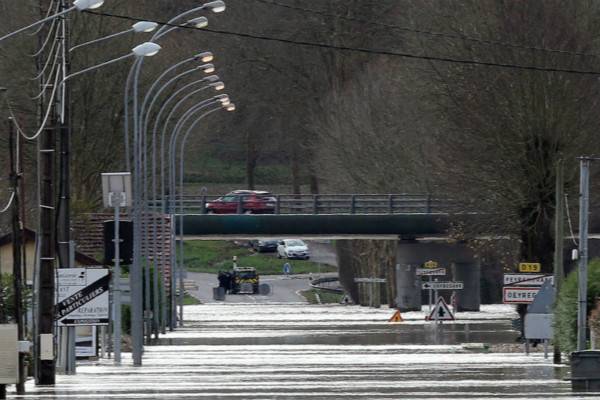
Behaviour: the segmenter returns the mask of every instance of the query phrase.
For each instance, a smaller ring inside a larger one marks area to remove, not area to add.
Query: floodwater
[[[555,366],[540,353],[530,354],[485,352],[463,343],[514,343],[517,336],[509,321],[516,316],[509,306],[486,307],[482,313],[458,313],[456,322],[446,322],[438,330],[418,312],[403,315],[405,322],[393,324],[387,322],[392,313],[389,309],[372,309],[355,306],[314,306],[303,304],[235,304],[189,305],[186,309],[186,326],[161,338],[158,344],[146,347],[143,367],[133,367],[127,356],[122,366],[113,366],[110,359],[78,366],[78,374],[74,376],[59,376],[55,388],[41,388],[28,384],[28,399],[400,399],[557,399],[600,398],[600,394],[573,394],[566,378],[569,371],[565,366]]]

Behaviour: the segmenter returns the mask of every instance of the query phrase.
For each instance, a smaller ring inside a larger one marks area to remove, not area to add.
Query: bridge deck
[[[194,236],[199,238],[236,237],[242,238],[261,237],[303,236],[308,237],[397,237],[401,236],[416,237],[443,235],[448,231],[448,215],[440,213],[435,214],[413,213],[415,214],[368,214],[360,215],[356,214],[282,215],[240,215],[236,214],[222,215],[177,215],[177,233],[179,229],[181,217],[183,217],[183,233],[187,236]]]

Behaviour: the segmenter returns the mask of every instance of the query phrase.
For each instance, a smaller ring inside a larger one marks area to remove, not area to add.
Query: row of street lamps
[[[175,211],[165,199],[175,197],[177,173],[176,164],[178,137],[184,132],[180,145],[179,194],[183,196],[183,173],[185,141],[203,118],[219,110],[234,111],[235,107],[226,94],[214,95],[204,99],[200,96],[207,90],[222,91],[226,86],[214,72],[213,53],[204,51],[176,63],[163,71],[146,91],[141,103],[139,82],[144,59],[155,55],[161,50],[160,39],[182,27],[204,28],[208,23],[208,18],[196,14],[207,10],[216,13],[225,12],[226,5],[222,0],[208,2],[178,15],[162,26],[152,21],[138,21],[129,29],[76,45],[69,48],[67,39],[62,36],[62,46],[53,43],[46,62],[37,78],[43,77],[51,62],[50,77],[55,76],[53,85],[43,85],[41,94],[35,97],[43,99],[47,86],[53,86],[40,129],[33,136],[21,135],[30,140],[41,138],[54,108],[61,131],[65,128],[67,144],[64,153],[68,157],[70,130],[68,83],[71,79],[89,72],[130,58],[134,59],[125,83],[124,100],[125,115],[124,138],[126,171],[132,171],[133,183],[132,215],[134,228],[133,261],[130,271],[132,313],[131,324],[133,365],[142,365],[144,331],[158,335],[159,329],[164,333],[167,320],[171,330],[183,321],[183,253],[177,262],[175,243]],[[75,50],[129,33],[148,33],[155,32],[149,40],[136,46],[129,53],[73,73],[69,72],[68,54]],[[103,6],[104,0],[75,0],[69,8],[65,0],[58,0],[61,4],[54,9],[51,4],[46,17],[30,25],[0,37],[0,42],[25,31],[52,21],[49,38],[57,18],[63,19],[62,34],[68,37],[64,18],[69,12],[91,10]],[[67,170],[61,177],[67,187],[66,195],[61,192],[61,201],[66,200],[66,236],[59,236],[59,256],[61,252],[60,243],[69,243],[68,186],[68,158],[65,162]],[[160,109],[154,117],[153,110],[163,95],[177,83],[197,72],[205,74],[202,78],[186,83],[160,103]],[[40,384],[54,384],[54,360],[46,360],[38,368],[48,367],[52,371],[35,380]],[[165,213],[170,214],[170,260],[165,255],[165,233],[167,229]],[[165,281],[168,264],[170,267],[170,296],[168,300],[172,314],[167,316]],[[46,304],[38,298],[39,313],[52,314],[53,306]],[[56,260],[52,254],[48,256],[40,255],[40,267],[44,261],[55,267]],[[157,164],[157,136],[160,130],[160,168]],[[177,277],[179,281],[179,319],[176,312]],[[38,334],[55,335],[54,328],[50,326],[50,331],[38,330]],[[121,363],[120,352],[115,347],[115,363]],[[175,125],[171,126],[178,111],[184,111]],[[188,64],[199,64],[181,72],[177,72]],[[183,107],[186,101],[195,101],[186,111]],[[41,54],[48,43],[46,39],[37,54]],[[40,213],[51,206],[41,203]],[[61,261],[61,267],[71,267],[70,263]],[[119,284],[119,276],[114,275],[113,284]],[[166,147],[166,137],[170,131],[169,148]],[[57,42],[60,35],[57,27],[54,37]],[[161,209],[157,207],[159,198],[162,203]],[[153,266],[152,289],[150,274]],[[43,231],[41,217],[39,231]],[[154,302],[150,303],[151,291]]]

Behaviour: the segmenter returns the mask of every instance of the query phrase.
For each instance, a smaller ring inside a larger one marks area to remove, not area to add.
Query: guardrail
[[[338,293],[344,293],[344,289],[339,286],[339,277],[324,277],[315,279],[310,282],[310,286],[313,288],[331,292]],[[338,285],[333,288],[330,284],[338,281]]]
[[[417,194],[321,194],[309,195],[284,194],[282,195],[273,195],[275,201],[271,209],[264,213],[275,214],[379,214],[438,213],[448,212],[452,205],[451,201],[429,195]],[[183,204],[183,212],[187,214],[207,214],[206,203],[221,197],[208,195],[194,196],[185,195],[182,199],[178,198],[172,201],[168,199],[164,202],[160,200],[150,202],[151,207],[163,210],[172,210],[179,213]],[[244,198],[238,197],[236,210],[238,214],[245,213],[244,206]]]

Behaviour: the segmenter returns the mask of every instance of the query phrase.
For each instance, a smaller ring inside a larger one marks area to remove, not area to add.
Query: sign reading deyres
[[[528,304],[532,303],[540,289],[537,287],[503,287],[503,303],[508,304]]]
[[[108,325],[109,321],[109,270],[101,268],[71,268],[57,270],[57,283],[58,291],[55,318],[60,326],[95,325]]]

